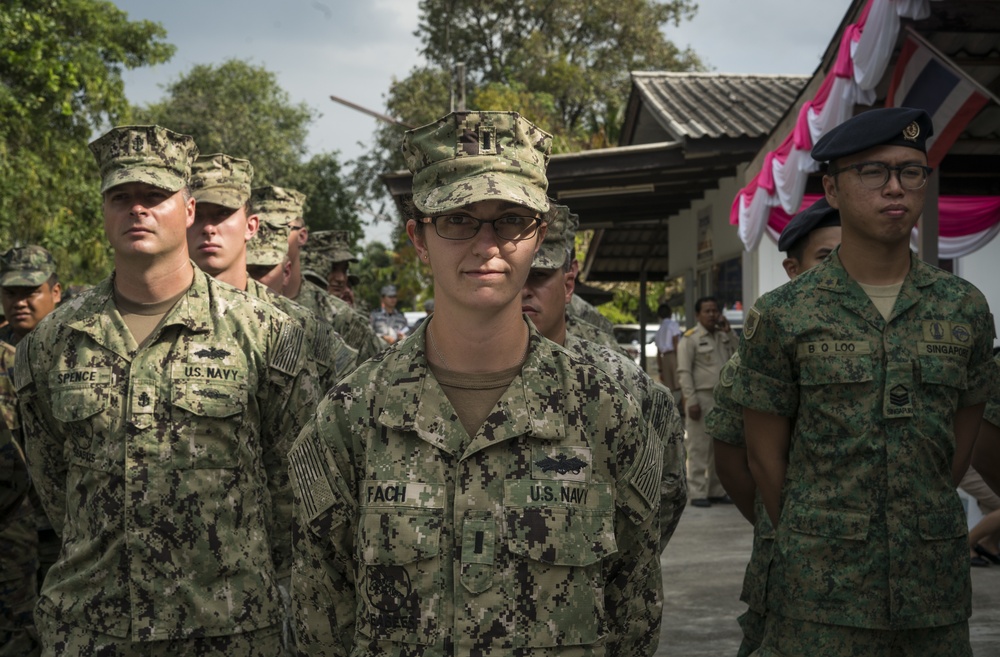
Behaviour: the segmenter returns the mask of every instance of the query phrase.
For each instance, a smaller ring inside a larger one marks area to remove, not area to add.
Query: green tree
[[[466,64],[467,106],[471,109],[516,109],[554,136],[553,153],[568,152],[616,145],[633,70],[701,70],[702,62],[690,49],[682,50],[665,37],[663,29],[693,16],[697,5],[691,0],[420,0],[420,24],[415,33],[420,39],[427,65],[413,69],[405,80],[394,80],[385,97],[387,113],[406,125],[419,127],[450,112],[454,98],[453,69],[458,61]],[[378,126],[370,151],[357,160],[353,177],[360,196],[373,204],[386,197],[380,174],[406,168],[399,147],[405,126],[390,124]]]
[[[349,232],[351,246],[355,245],[363,236],[363,224],[358,211],[354,194],[345,183],[341,165],[336,153],[322,153],[314,156],[300,168],[299,181],[293,186],[307,195],[305,219],[311,230],[345,230]]]
[[[197,65],[166,88],[167,98],[136,111],[142,122],[155,123],[192,136],[203,154],[220,152],[250,160],[255,169],[254,186],[273,184],[298,188],[306,146],[307,129],[317,114],[304,103],[293,104],[273,73],[263,68],[234,58],[219,65]]]
[[[122,71],[167,61],[175,49],[163,41],[166,32],[158,24],[146,21],[129,21],[126,13],[102,0],[5,0],[0,7],[0,246],[36,243],[51,249],[57,261],[62,279],[67,282],[93,282],[108,272],[110,256],[102,228],[96,168],[87,144],[95,130],[130,120],[130,109],[124,93]]]

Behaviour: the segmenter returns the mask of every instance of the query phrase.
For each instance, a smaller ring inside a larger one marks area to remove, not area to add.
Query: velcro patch
[[[20,349],[17,349],[15,353],[15,363],[13,375],[13,381],[15,390],[19,392],[24,388],[33,382],[33,378],[29,362],[28,353],[29,349],[27,344],[22,344]]]
[[[287,321],[282,323],[280,333],[274,349],[270,364],[272,368],[289,375],[295,376],[302,369],[301,358],[303,352],[304,332],[302,328],[293,322]]]
[[[311,431],[304,440],[298,440],[289,452],[289,468],[292,482],[297,497],[301,500],[305,521],[311,521],[333,506],[336,498],[330,485],[328,471],[323,459],[319,437]]]
[[[798,358],[806,358],[812,356],[843,356],[866,355],[871,353],[871,346],[868,341],[829,340],[798,343],[796,347],[796,354]]]
[[[636,462],[625,478],[631,486],[646,502],[650,508],[654,508],[658,505],[663,463],[663,446],[662,441],[650,438],[646,440],[642,451],[637,456]]]
[[[753,306],[748,313],[744,324],[743,335],[748,341],[753,339],[755,335],[761,319],[761,313]]]

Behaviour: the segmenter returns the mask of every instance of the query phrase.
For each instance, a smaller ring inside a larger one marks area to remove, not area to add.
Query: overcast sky
[[[173,0],[167,3],[144,0],[113,0],[131,18],[158,21],[168,32],[167,40],[178,48],[168,64],[125,73],[126,92],[132,103],[143,104],[161,99],[166,85],[198,64],[218,64],[230,58],[244,59],[273,71],[293,102],[304,102],[320,114],[311,127],[308,146],[311,152],[340,151],[342,162],[362,154],[377,125],[375,119],[328,100],[331,93],[377,111],[384,111],[384,95],[393,78],[402,78],[419,62],[419,42],[413,35],[418,19],[417,0]],[[667,36],[680,46],[691,46],[713,70],[724,73],[812,74],[852,0],[808,2],[801,0],[701,0],[697,18],[676,28],[668,27]],[[369,237],[379,237],[386,232],[375,229]]]

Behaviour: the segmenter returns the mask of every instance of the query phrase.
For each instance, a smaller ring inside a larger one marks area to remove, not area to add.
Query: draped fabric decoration
[[[1000,232],[1000,197],[986,196],[941,196],[939,200],[939,257],[943,259],[953,259],[968,255],[985,246]],[[805,194],[799,209],[792,213],[787,213],[780,206],[771,210],[767,231],[776,242],[780,233],[796,213],[806,208],[819,199],[821,195]],[[911,238],[911,244],[915,251],[918,245],[918,229],[914,228]]]
[[[851,116],[855,104],[872,105],[876,99],[875,88],[885,73],[900,27],[900,18],[923,19],[930,16],[929,0],[870,0],[861,13],[858,22],[847,27],[842,37],[836,62],[812,100],[805,103],[799,112],[795,126],[776,149],[765,156],[761,173],[738,193],[731,210],[730,223],[738,226],[739,236],[749,252],[757,247],[771,216],[771,209],[780,207],[785,213],[794,213],[801,206],[807,176],[819,166],[809,154],[813,145],[822,135]]]

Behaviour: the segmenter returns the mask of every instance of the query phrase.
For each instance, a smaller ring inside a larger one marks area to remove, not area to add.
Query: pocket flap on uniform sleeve
[[[792,530],[800,533],[831,538],[862,541],[867,538],[870,521],[870,514],[862,511],[840,510],[828,509],[806,505],[797,505],[784,508],[780,521],[780,525],[786,525]]]

